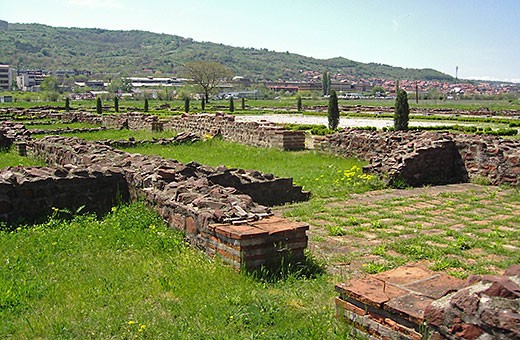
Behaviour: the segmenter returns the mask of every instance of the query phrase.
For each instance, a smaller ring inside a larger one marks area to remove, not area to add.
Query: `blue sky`
[[[259,0],[255,1],[223,0],[163,0],[0,0],[0,19],[20,23],[40,23],[54,26],[77,27],[90,27],[125,30],[136,29],[177,35],[199,41],[208,41],[241,47],[252,47],[299,54],[322,59],[341,56],[359,62],[374,62],[410,68],[432,68],[455,76],[455,66],[459,67],[459,77],[511,81],[520,82],[520,1],[516,0],[342,0]]]

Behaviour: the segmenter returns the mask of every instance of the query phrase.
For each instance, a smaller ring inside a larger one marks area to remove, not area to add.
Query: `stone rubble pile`
[[[30,134],[23,124],[9,121],[2,121],[0,127],[0,148],[8,148],[16,141],[22,141],[30,138]]]
[[[437,333],[431,339],[466,339],[470,340],[481,339],[520,339],[520,264],[509,268],[503,276],[480,275],[468,277],[468,287],[459,290],[449,294],[431,303],[425,310],[425,318],[429,326]]]

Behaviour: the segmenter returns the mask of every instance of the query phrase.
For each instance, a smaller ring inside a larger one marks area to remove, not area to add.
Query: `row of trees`
[[[394,130],[408,130],[409,115],[410,110],[408,102],[407,93],[404,89],[399,89],[397,95],[395,103],[394,118]],[[338,98],[335,90],[331,90],[329,99],[328,108],[328,123],[329,129],[336,130],[339,124],[340,115],[338,103]],[[301,110],[301,98],[299,98],[298,103],[298,109]]]

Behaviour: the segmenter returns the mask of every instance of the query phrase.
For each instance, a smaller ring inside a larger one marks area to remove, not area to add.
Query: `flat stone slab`
[[[451,277],[446,274],[432,271],[418,264],[413,264],[397,268],[381,273],[353,279],[336,285],[336,290],[341,294],[336,300],[336,308],[338,316],[346,317],[358,327],[369,327],[368,333],[385,337],[378,331],[389,327],[403,334],[403,330],[407,330],[404,339],[420,338],[424,322],[424,311],[432,302],[449,293],[457,290],[465,286],[465,281]],[[363,320],[363,324],[359,323]]]

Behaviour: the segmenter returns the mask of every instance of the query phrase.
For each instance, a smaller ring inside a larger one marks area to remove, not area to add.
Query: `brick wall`
[[[302,192],[300,187],[293,186],[291,179],[279,179],[269,174],[222,167],[216,168],[203,166],[195,163],[185,164],[155,156],[146,156],[127,153],[104,145],[87,142],[81,139],[50,136],[31,142],[30,149],[34,154],[45,158],[49,165],[95,169],[101,169],[105,172],[121,173],[128,187],[129,195],[132,199],[142,199],[149,203],[172,227],[184,231],[189,241],[203,249],[209,254],[219,256],[236,268],[255,269],[262,265],[268,265],[274,262],[279,264],[282,258],[302,259],[307,245],[306,224],[290,222],[284,219],[272,217],[271,209],[256,202],[276,196],[279,201],[284,198],[288,201],[308,199],[308,193]],[[243,192],[253,183],[255,189],[248,195]],[[226,186],[218,184],[218,180],[226,182]]]
[[[403,180],[410,185],[417,186],[428,184],[443,184],[464,182],[477,177],[487,178],[492,185],[508,184],[516,186],[520,185],[520,141],[491,136],[412,131],[403,131],[389,132],[346,129],[340,133],[315,139],[315,148],[347,157],[355,157],[371,162],[364,170],[368,172],[373,172],[387,178],[390,183],[399,180]]]
[[[228,140],[248,145],[264,147],[272,147],[287,150],[300,150],[305,148],[305,133],[301,131],[287,131],[273,123],[241,122],[236,122],[234,116],[220,113],[212,115],[206,114],[174,116],[170,118],[159,120],[157,116],[140,113],[123,113],[116,115],[100,115],[84,112],[73,112],[69,113],[54,114],[53,118],[62,120],[82,122],[101,125],[106,127],[113,128],[146,129],[152,130],[160,126],[160,129],[182,132],[191,132],[200,135],[219,135]]]
[[[81,207],[84,212],[94,212],[100,214],[106,213],[119,201],[123,202],[128,200],[129,196],[127,184],[123,177],[123,172],[98,168],[85,169],[70,166],[66,168],[32,167],[15,167],[5,168],[0,171],[0,221],[10,225],[16,225],[20,223],[30,223],[41,220],[52,212],[53,208],[64,209],[74,212]]]

